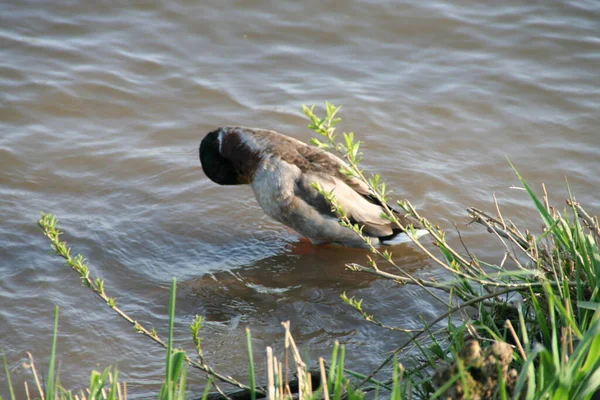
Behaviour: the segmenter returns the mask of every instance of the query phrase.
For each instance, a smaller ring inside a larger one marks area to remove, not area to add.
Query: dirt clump
[[[441,399],[465,399],[478,400],[499,399],[499,377],[501,376],[506,388],[508,396],[512,393],[518,374],[516,370],[509,367],[512,360],[513,350],[511,346],[504,342],[496,341],[490,346],[482,349],[478,341],[470,339],[459,352],[457,361],[449,365],[442,365],[436,369],[433,378],[433,387],[440,388],[463,370],[465,377],[456,379],[454,383],[443,392]]]

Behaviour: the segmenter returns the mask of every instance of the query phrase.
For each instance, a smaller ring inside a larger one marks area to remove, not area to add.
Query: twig
[[[30,362],[29,366],[32,372],[41,400],[45,400],[45,394],[39,379],[35,366],[32,354],[30,352],[26,352],[26,354]]]
[[[402,332],[407,333],[420,331],[416,329],[412,329],[400,328],[396,327],[387,325],[380,321],[376,319],[373,315],[369,315],[362,307],[362,300],[357,300],[353,297],[349,298],[345,292],[340,296],[345,303],[349,305],[362,316],[362,318],[368,322],[388,330]]]
[[[115,299],[107,296],[104,287],[104,283],[99,277],[94,280],[90,277],[90,273],[84,258],[79,254],[72,258],[70,248],[66,246],[66,242],[61,242],[60,239],[61,232],[56,229],[56,218],[51,214],[42,213],[41,218],[38,223],[44,234],[51,241],[51,246],[55,253],[65,259],[66,264],[68,265],[80,275],[83,285],[90,289],[121,317],[128,322],[133,325],[137,332],[141,333],[166,349],[167,345],[158,335],[156,331],[147,329],[138,322],[132,318],[117,306]],[[203,371],[221,381],[232,385],[242,389],[250,389],[249,387],[232,378],[219,373],[205,363],[200,363],[193,360],[185,354],[185,358],[189,365]],[[257,392],[264,394],[263,390],[257,389]]]
[[[420,279],[415,279],[418,283],[417,285],[412,278],[410,279],[381,270],[368,267],[355,263],[349,263],[345,265],[352,270],[357,270],[365,272],[385,278],[391,280],[395,281],[401,284],[415,284],[418,286],[425,286],[446,291],[451,290],[450,286]]]
[[[24,383],[25,391],[27,400],[31,399],[31,398],[28,385],[26,380]]]
[[[365,242],[373,253],[385,259],[389,263],[398,269],[408,280],[421,287],[431,295],[435,299],[439,301],[444,305],[449,306],[448,302],[441,298],[421,284],[417,279],[400,267],[392,260],[391,253],[386,250],[383,252],[372,244],[370,238],[366,237],[362,232],[362,228],[357,225],[352,223],[348,217],[345,210],[338,203],[333,193],[329,193],[323,190],[318,184],[314,184],[314,188],[321,193],[336,212],[341,221],[342,226],[349,228]],[[354,168],[358,168],[355,165]]]
[[[507,229],[506,224],[504,220],[501,212],[499,207],[495,192],[493,192],[492,195],[494,201],[495,209],[496,207],[497,216],[500,221],[502,225],[504,230],[506,230]]]
[[[266,349],[267,357],[267,396],[269,400],[274,400],[275,398],[274,372],[273,363],[273,352],[271,347],[267,345]]]
[[[526,249],[522,248],[517,239],[513,237],[506,231],[501,228],[495,227],[497,226],[492,226],[488,220],[475,216],[471,215],[473,218],[473,222],[477,222],[483,225],[487,228],[489,232],[495,234],[498,239],[506,249],[506,252],[519,268],[523,270],[528,270],[522,266],[513,247],[512,250],[503,239],[503,238],[507,239],[518,246],[532,261],[536,262],[537,260],[533,259]],[[497,223],[497,221],[492,221],[493,223]]]
[[[505,325],[509,330],[515,342],[520,354],[524,361],[528,360],[525,352],[519,339],[518,335],[517,335],[511,322],[508,318],[505,322]]]
[[[502,223],[494,218],[488,214],[476,208],[471,207],[467,209],[467,210],[473,219],[473,221],[481,224],[494,231],[506,239],[510,240],[514,242],[524,251],[528,250],[529,244],[524,240],[511,234],[511,232],[507,229],[499,228],[495,225],[503,225]]]
[[[597,221],[594,221],[590,215],[580,206],[580,204],[567,198],[567,204],[570,206],[574,206],[576,210],[578,216],[585,222],[589,229],[593,231],[599,240],[600,238],[600,227]]]
[[[506,230],[497,226],[502,224],[497,220],[496,220],[488,214],[475,208],[468,208],[467,210],[473,219],[473,221],[485,226],[490,231],[498,236],[506,239],[514,243],[525,254],[534,262],[536,263],[548,272],[551,271],[541,263],[539,261],[539,257],[534,256],[531,252],[534,247],[536,252],[540,255],[547,261],[551,259],[551,257],[545,249],[538,249],[535,245],[533,246],[525,240],[516,235],[521,233],[515,228],[514,231]],[[514,255],[516,260],[518,258]]]
[[[323,357],[319,357],[319,364],[321,375],[321,386],[323,391],[324,399],[325,400],[329,400],[329,394],[327,386],[327,382],[326,371]]]
[[[470,259],[470,264],[471,268],[475,269],[475,265],[477,267],[477,271],[479,275],[483,275],[485,273],[482,269],[479,263],[472,254],[467,247],[458,228],[458,227],[455,223],[454,227],[455,225],[456,232],[463,247]]]

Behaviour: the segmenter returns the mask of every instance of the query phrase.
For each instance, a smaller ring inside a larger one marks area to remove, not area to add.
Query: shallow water
[[[343,105],[341,130],[354,131],[364,143],[364,166],[368,172],[380,172],[399,198],[409,198],[428,218],[451,230],[458,224],[470,249],[494,262],[502,256],[500,248],[479,226],[464,227],[468,205],[492,210],[491,194],[495,191],[506,215],[535,229],[540,226],[523,192],[508,189],[518,183],[505,158],[509,157],[537,189],[545,181],[552,201],[560,208],[566,196],[565,175],[576,198],[595,214],[599,213],[600,162],[600,4],[596,1],[509,1],[491,5],[468,1],[418,3],[388,0],[339,3],[255,1],[170,2],[160,6],[140,2],[118,7],[100,3],[4,1],[0,22],[0,350],[7,355],[18,394],[23,394],[23,381],[32,379],[22,367],[25,350],[33,353],[39,366],[45,365],[49,351],[53,305],[60,305],[60,377],[67,388],[87,384],[90,371],[116,363],[132,394],[145,398],[160,386],[164,352],[132,330],[79,283],[77,276],[48,252],[49,246],[35,225],[41,210],[57,214],[66,240],[89,259],[93,273],[105,278],[107,290],[127,313],[165,335],[170,277],[178,277],[177,344],[192,349],[186,326],[197,313],[208,318],[203,333],[206,356],[217,370],[245,380],[245,326],[251,326],[259,364],[266,344],[282,348],[282,321],[290,319],[296,339],[309,358],[327,354],[335,339],[347,345],[349,362],[360,371],[372,368],[405,338],[404,334],[384,331],[363,321],[338,298],[343,291],[363,299],[369,311],[390,325],[412,327],[441,313],[440,306],[421,291],[345,270],[344,263],[364,261],[364,251],[305,246],[294,233],[263,215],[248,187],[221,187],[210,182],[200,170],[196,149],[204,134],[218,126],[238,124],[274,129],[306,141],[311,137],[299,105],[329,102]],[[441,272],[418,251],[409,245],[394,248],[395,261],[414,274],[437,276]],[[192,390],[201,387],[204,377],[191,375]],[[5,377],[0,374],[0,395],[8,395]],[[456,233],[449,233],[450,242],[460,246]]]

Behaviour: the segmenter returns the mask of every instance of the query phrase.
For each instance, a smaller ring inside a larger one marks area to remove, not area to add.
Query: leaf
[[[578,301],[577,303],[577,307],[585,309],[593,310],[597,310],[600,306],[600,303],[598,302],[584,301]]]

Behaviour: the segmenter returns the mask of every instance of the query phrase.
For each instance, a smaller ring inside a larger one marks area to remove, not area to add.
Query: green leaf
[[[203,317],[198,315],[196,315],[194,319],[190,324],[190,331],[196,350],[199,355],[202,355],[201,341],[199,333],[202,327]]]
[[[596,368],[595,370],[585,381],[580,394],[579,394],[578,398],[585,398],[592,395],[598,391],[600,387],[600,368]]]
[[[172,355],[171,360],[171,374],[170,378],[171,382],[178,382],[180,381],[185,364],[185,352],[179,350],[175,350]]]
[[[600,302],[582,301],[578,301],[577,303],[577,307],[585,309],[593,310],[597,310],[600,306]]]

